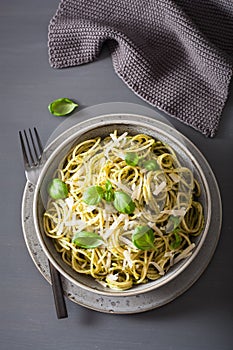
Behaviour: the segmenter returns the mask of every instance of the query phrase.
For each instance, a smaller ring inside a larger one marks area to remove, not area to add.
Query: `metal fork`
[[[38,133],[36,128],[34,126],[33,131],[30,128],[27,133],[25,130],[19,132],[20,142],[22,150],[23,157],[26,177],[28,181],[34,185],[36,185],[37,180],[42,166],[41,162],[43,151],[43,147]],[[64,296],[61,278],[60,274],[48,259],[51,278],[54,300],[58,319],[69,317],[68,316]]]

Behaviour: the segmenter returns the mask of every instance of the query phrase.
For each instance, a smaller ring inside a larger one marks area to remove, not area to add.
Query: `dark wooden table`
[[[0,106],[1,114],[0,118],[1,194],[0,206],[1,220],[0,269],[1,273],[0,326],[0,350],[78,349],[97,350],[107,349],[116,350],[144,349],[175,350],[229,350],[233,348],[233,281],[232,277],[233,265],[232,253],[233,241],[233,207],[232,203],[233,187],[232,175],[233,127],[233,87],[225,108],[218,134],[214,139],[208,139],[189,127],[169,117],[168,120],[197,146],[207,159],[217,178],[221,192],[223,204],[223,224],[219,243],[210,264],[198,281],[186,292],[175,300],[163,307],[140,314],[128,315],[110,315],[87,309],[67,300],[69,319],[57,320],[53,300],[51,287],[36,268],[29,255],[24,241],[21,226],[21,203],[25,180],[18,138],[18,130],[29,127],[37,126],[44,144],[63,119],[50,115],[47,109],[49,102],[56,98],[66,96],[80,102],[80,109],[100,103],[118,101],[131,102],[150,107],[130,91],[114,72],[108,50],[104,49],[98,61],[90,64],[68,69],[56,70],[49,67],[47,48],[47,26],[57,7],[59,0],[0,0]]]

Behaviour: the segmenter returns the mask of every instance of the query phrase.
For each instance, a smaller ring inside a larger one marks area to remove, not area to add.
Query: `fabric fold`
[[[222,112],[226,101],[233,68],[232,56],[233,52],[233,5],[226,0],[193,1],[185,0],[122,0],[118,1],[110,0],[62,0],[56,13],[49,23],[49,60],[52,67],[57,68],[69,67],[91,62],[98,59],[104,42],[108,44],[112,58],[114,70],[123,81],[140,97],[157,108],[187,124],[209,137],[213,137],[217,132]]]

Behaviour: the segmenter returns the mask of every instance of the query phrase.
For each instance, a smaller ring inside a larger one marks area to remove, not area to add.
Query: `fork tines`
[[[40,162],[43,151],[43,147],[36,128],[34,127],[31,131],[30,127],[27,134],[26,130],[20,131],[19,130],[19,134],[23,155],[25,164],[30,167],[33,166],[37,166]]]

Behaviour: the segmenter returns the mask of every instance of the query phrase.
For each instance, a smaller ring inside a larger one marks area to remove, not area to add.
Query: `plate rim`
[[[169,141],[183,150],[192,160],[197,168],[199,173],[201,176],[205,186],[209,205],[206,226],[201,239],[190,258],[182,262],[180,269],[170,275],[168,274],[163,278],[155,281],[156,288],[160,288],[164,284],[168,283],[175,278],[186,269],[189,264],[193,261],[201,248],[206,237],[209,228],[210,222],[211,209],[210,190],[204,173],[197,159],[193,154],[187,144],[190,146],[191,142],[175,129],[161,122],[145,116],[128,113],[119,113],[121,114],[111,113],[91,118],[75,125],[70,129],[63,133],[60,138],[58,137],[55,141],[59,144],[46,160],[37,182],[35,191],[37,197],[39,192],[40,186],[43,180],[43,176],[50,164],[59,152],[68,144],[72,142],[83,134],[98,127],[102,127],[106,125],[116,125],[122,123],[126,125],[136,125],[140,127],[148,127],[152,132],[163,133],[163,137],[169,136]],[[65,272],[50,254],[40,232],[37,217],[37,205],[36,200],[33,203],[33,211],[36,230],[40,243],[44,250],[47,257],[60,273],[82,288],[95,293],[109,296],[113,293],[119,296],[124,296],[134,294],[141,294],[141,287],[137,290],[115,291],[94,289],[75,280],[75,278],[66,271]],[[143,293],[151,290],[155,288],[153,282],[144,287]],[[74,132],[68,137],[65,136],[73,130]],[[199,156],[203,159],[203,156],[200,152]],[[132,120],[129,118],[131,117],[135,118]],[[111,116],[112,120],[108,120]]]
[[[172,127],[173,132],[177,133],[186,143],[187,147],[187,143],[197,155],[201,157],[201,159],[205,166],[208,173],[211,177],[212,182],[212,186],[211,193],[214,187],[215,196],[217,200],[219,212],[218,214],[219,216],[218,228],[216,233],[215,242],[215,246],[212,245],[212,251],[209,255],[209,259],[206,263],[199,275],[192,282],[186,283],[186,287],[180,288],[178,294],[172,296],[164,302],[161,304],[164,304],[172,300],[177,296],[181,294],[186,290],[190,288],[193,283],[198,279],[207,266],[211,259],[216,248],[221,231],[222,217],[222,210],[221,197],[217,182],[213,172],[209,164],[206,159],[200,151],[188,138],[178,131]],[[23,225],[24,236],[28,250],[35,264],[44,277],[50,282],[50,278],[41,272],[41,270],[37,263],[35,259],[27,241],[27,235],[25,225]],[[73,126],[65,131],[48,145],[45,150],[49,150],[57,142],[59,142],[59,138],[63,136],[73,128]],[[24,208],[28,189],[27,190],[28,182],[25,187],[22,205],[22,223],[25,219],[25,212]],[[140,114],[136,114],[138,117],[152,120],[158,124],[162,124],[169,128],[172,126],[165,124],[165,123],[147,116],[141,116]],[[149,310],[158,306],[149,307],[145,308],[145,307],[140,311],[135,311],[129,312],[129,310],[126,312],[119,312],[119,310],[111,311],[114,313],[129,313],[140,312]],[[83,305],[91,309],[104,312],[110,312],[102,309],[104,308],[97,308],[93,305]],[[122,112],[118,113],[110,113],[104,114],[100,116],[95,117],[91,117],[90,120],[97,119],[109,114],[113,115],[119,115],[123,114]],[[101,298],[107,297],[108,298],[123,298],[120,295],[116,296],[105,295],[101,293]],[[70,299],[79,304],[82,305],[82,303],[81,301],[74,298],[68,296]],[[200,253],[200,251],[192,262],[192,265],[197,258]],[[155,291],[147,291],[144,295],[149,294]],[[79,126],[81,122],[78,121],[74,127]],[[88,291],[90,293],[94,293],[95,295],[99,295],[98,292],[94,292]],[[131,115],[136,113],[125,113],[124,112],[124,117],[126,114]],[[64,283],[66,278],[62,275]],[[131,296],[129,295],[123,297],[129,298]],[[166,287],[162,286],[158,289]],[[186,270],[181,273],[184,274]],[[177,275],[176,279],[180,277]],[[67,295],[70,293],[66,293]]]

